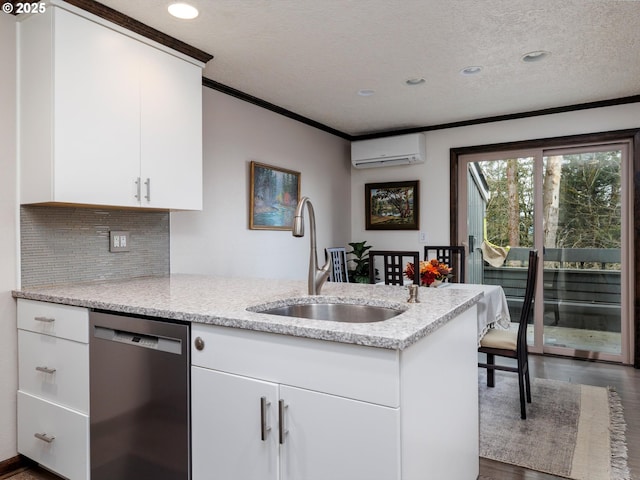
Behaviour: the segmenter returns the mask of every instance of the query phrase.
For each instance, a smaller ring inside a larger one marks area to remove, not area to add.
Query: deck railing
[[[545,249],[544,259],[543,283],[545,307],[545,324],[601,331],[620,332],[621,281],[620,268],[621,262],[620,249],[568,248]],[[484,264],[484,283],[500,285],[504,288],[514,321],[519,317],[519,307],[524,296],[526,277],[526,267],[525,262],[529,249],[525,248],[511,248],[503,266],[498,268]]]

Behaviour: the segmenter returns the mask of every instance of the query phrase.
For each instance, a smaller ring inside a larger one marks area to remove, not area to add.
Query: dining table
[[[478,343],[490,328],[495,328],[507,330],[510,328],[511,320],[506,296],[502,287],[498,285],[475,284],[459,283],[444,283],[437,288],[465,289],[472,290],[481,290],[484,294],[477,306],[477,315]]]
[[[509,330],[511,326],[511,318],[506,296],[503,288],[499,285],[461,283],[445,282],[440,284],[437,288],[465,289],[482,291],[484,295],[477,304],[477,322],[478,344],[490,328],[495,328],[505,330]],[[407,286],[413,283],[410,279],[406,279],[403,284]],[[381,285],[385,283],[381,281],[376,283]]]

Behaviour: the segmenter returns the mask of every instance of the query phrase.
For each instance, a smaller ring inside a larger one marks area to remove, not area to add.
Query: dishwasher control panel
[[[94,332],[95,337],[110,341],[127,344],[134,346],[142,347],[177,354],[181,354],[182,348],[182,343],[180,339],[170,338],[144,334],[108,328],[95,325]]]

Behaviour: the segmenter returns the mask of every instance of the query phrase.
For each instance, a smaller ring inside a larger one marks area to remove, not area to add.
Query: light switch
[[[130,251],[130,241],[129,243],[130,236],[130,232],[126,231],[110,231],[110,252],[126,252]]]

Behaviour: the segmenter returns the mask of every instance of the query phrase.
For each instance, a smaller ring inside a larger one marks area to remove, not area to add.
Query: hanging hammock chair
[[[501,247],[490,242],[487,238],[487,222],[485,217],[483,224],[483,241],[481,245],[481,250],[483,255],[483,259],[493,267],[498,268],[504,264],[510,247]]]

